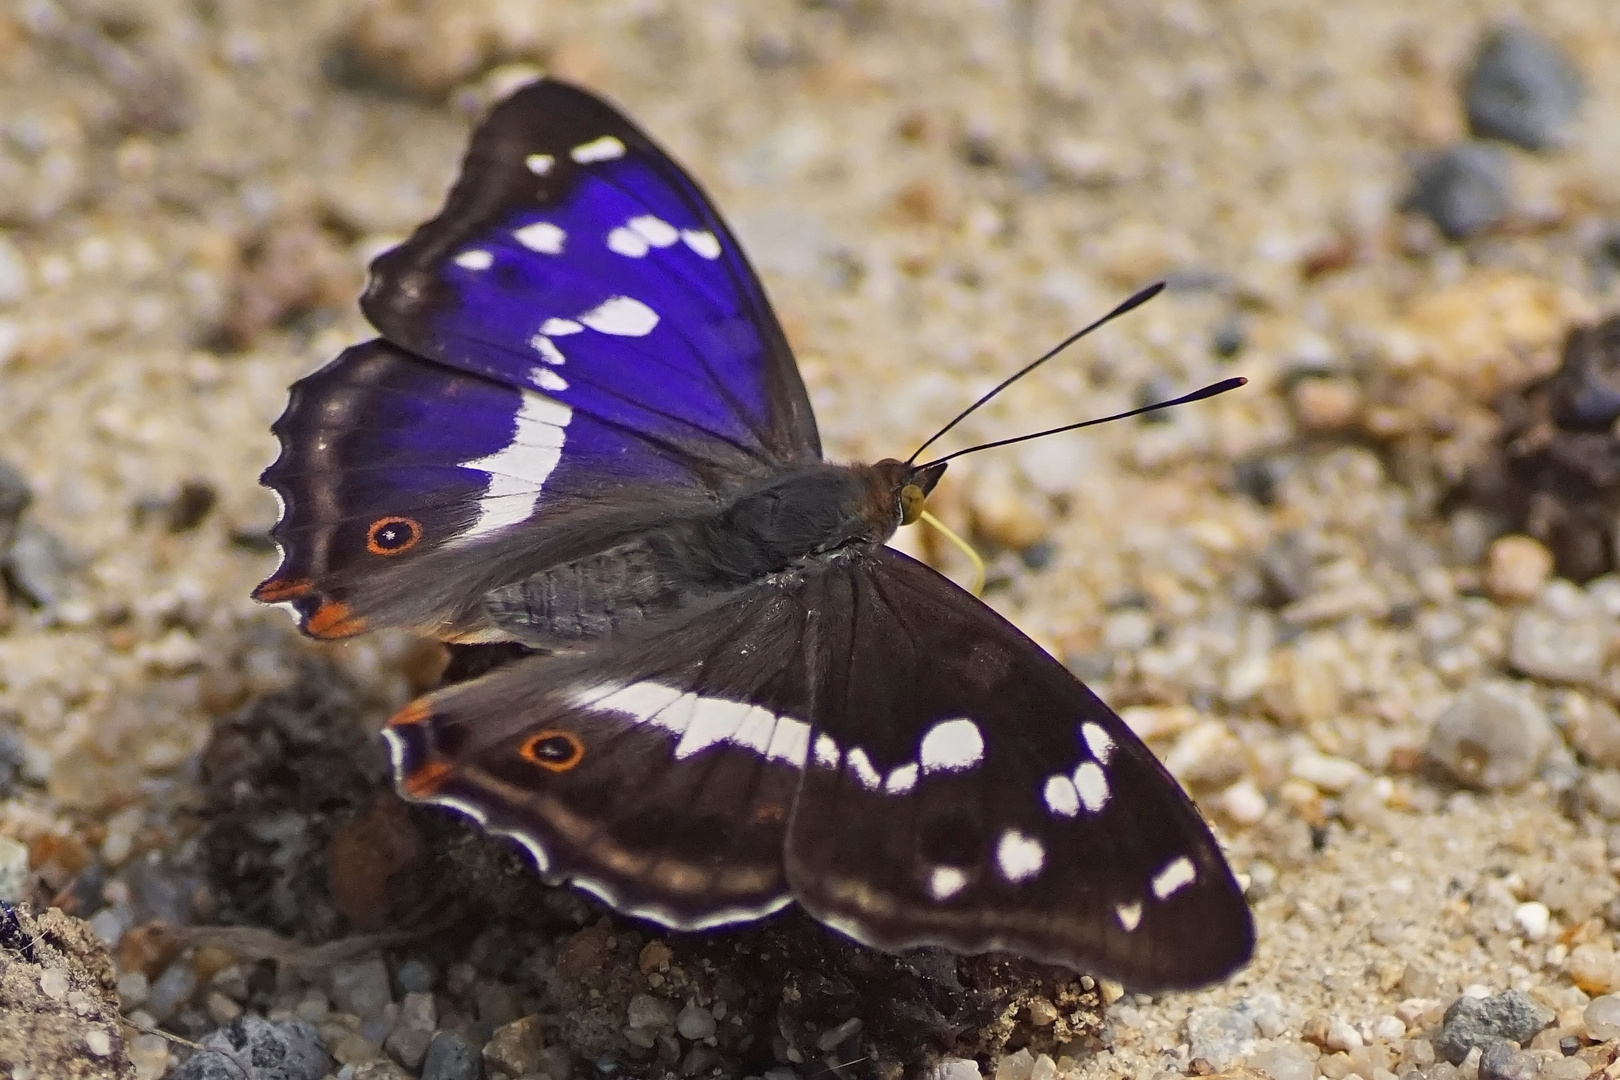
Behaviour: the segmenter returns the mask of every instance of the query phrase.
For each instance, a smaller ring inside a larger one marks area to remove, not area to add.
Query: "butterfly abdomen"
[[[543,645],[603,637],[625,624],[671,615],[695,599],[674,572],[676,568],[662,549],[667,547],[655,532],[593,555],[545,570],[485,595],[484,609],[498,626],[529,644]]]

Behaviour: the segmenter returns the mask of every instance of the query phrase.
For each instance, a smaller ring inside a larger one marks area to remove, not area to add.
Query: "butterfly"
[[[884,542],[919,514],[945,463],[829,464],[793,355],[756,274],[704,191],[611,104],[566,83],[544,79],[519,88],[482,119],[440,214],[373,262],[361,309],[379,333],[295,384],[274,430],[282,451],[261,480],[282,498],[279,568],[253,595],[293,608],[306,635],[332,641],[382,627],[408,627],[459,645],[499,644],[519,657],[410,703],[385,728],[401,795],[455,809],[524,846],[548,883],[572,882],[621,912],[687,931],[760,918],[795,901],[823,923],[881,950],[935,944],[966,953],[1005,950],[1152,989],[1199,986],[1248,961],[1255,933],[1241,889],[1193,803],[1121,719],[1058,662],[974,596]]]

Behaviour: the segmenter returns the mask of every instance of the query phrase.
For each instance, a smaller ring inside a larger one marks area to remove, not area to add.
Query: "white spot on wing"
[[[664,248],[674,244],[680,239],[680,232],[672,225],[653,215],[642,215],[628,221],[627,226],[653,247]]]
[[[1150,885],[1156,897],[1161,900],[1167,899],[1177,891],[1195,881],[1198,874],[1194,865],[1187,857],[1183,856],[1170,861],[1152,880]]]
[[[556,162],[552,155],[536,153],[528,155],[525,159],[525,164],[531,173],[538,176],[543,176],[550,172]]]
[[[1128,932],[1134,931],[1140,924],[1142,913],[1142,906],[1138,901],[1129,903],[1122,903],[1115,906],[1115,913],[1122,927]]]
[[[543,334],[536,334],[530,341],[530,345],[538,352],[546,363],[554,365],[561,365],[565,363],[566,359],[558,347],[547,337]]]
[[[656,723],[655,719],[684,695],[679,689],[652,682],[639,682],[625,686],[610,684],[576,692],[570,696],[571,703],[578,708],[625,713],[641,723]],[[662,727],[668,727],[667,723],[658,723]],[[670,730],[685,730],[683,726]]]
[[[531,370],[531,378],[544,390],[556,392],[567,391],[568,383],[560,376],[548,368],[538,367]]]
[[[469,249],[456,255],[453,260],[455,264],[465,269],[479,271],[488,269],[493,263],[493,256],[489,251],[481,249]]]
[[[682,230],[680,234],[682,240],[689,249],[706,259],[713,260],[719,258],[722,249],[719,240],[710,232],[706,230]]]
[[[1021,882],[1039,874],[1044,865],[1046,854],[1043,846],[1039,841],[1016,830],[1008,829],[1002,835],[997,846],[996,856],[998,867],[1005,878],[1011,882]]]
[[[912,790],[915,785],[918,775],[918,765],[914,763],[907,763],[891,770],[884,784],[884,793],[889,794],[904,794]]]
[[[764,708],[722,698],[703,696],[651,681],[644,681],[622,686],[610,683],[571,694],[569,700],[576,707],[627,714],[637,723],[647,724],[682,736],[673,753],[676,758],[685,758],[713,745],[728,744],[753,750],[767,758],[802,768],[809,750],[809,725],[789,717],[780,717]]]
[[[935,900],[943,901],[960,892],[968,882],[965,872],[955,867],[939,866],[933,869],[930,875],[928,886],[930,893]]]
[[[918,758],[923,770],[929,772],[968,769],[982,761],[984,747],[983,739],[976,724],[965,717],[938,722],[923,737]]]
[[[1073,817],[1078,813],[1080,802],[1075,786],[1067,776],[1055,775],[1048,778],[1043,790],[1043,797],[1046,804],[1052,812],[1065,817]]]
[[[571,159],[580,164],[585,164],[616,159],[623,156],[625,152],[624,144],[617,137],[605,135],[595,140],[575,147],[570,152]]]
[[[804,766],[808,754],[810,725],[790,717],[778,717],[769,743],[764,752],[767,758],[782,761],[800,769]]]
[[[815,762],[820,766],[831,769],[836,769],[840,763],[841,755],[838,745],[831,737],[825,734],[821,734],[817,737],[814,750]]]
[[[542,324],[539,333],[552,337],[566,336],[572,334],[582,332],[583,328],[581,324],[572,320],[557,318],[549,318]]]
[[[522,227],[514,231],[513,235],[524,247],[539,253],[555,255],[563,251],[566,235],[562,228],[550,222],[540,221]]]
[[[1074,787],[1088,812],[1096,813],[1104,807],[1110,797],[1110,787],[1103,769],[1095,762],[1088,761],[1082,763],[1075,771],[1073,778]]]
[[[1100,764],[1107,765],[1116,747],[1115,741],[1103,727],[1089,720],[1082,725],[1082,736],[1091,753]]]
[[[674,753],[676,759],[681,760],[713,745],[732,740],[753,708],[749,704],[698,695],[691,720]]]
[[[607,247],[615,253],[632,258],[640,258],[646,255],[649,249],[649,245],[645,238],[629,228],[617,227],[609,232],[606,241]]]
[[[849,751],[845,758],[848,771],[852,772],[860,784],[869,790],[877,790],[881,785],[883,779],[873,766],[868,756],[862,748],[857,747]]]
[[[768,710],[754,705],[747,713],[736,731],[728,741],[735,745],[751,749],[763,755],[766,751],[775,730],[777,719],[776,715]]]
[[[468,529],[451,541],[453,545],[463,544],[529,518],[538,504],[545,483],[561,459],[567,427],[573,415],[568,406],[536,393],[521,390],[522,402],[514,420],[514,434],[507,446],[490,455],[460,463],[463,467],[484,472],[489,476],[486,488],[479,501],[477,518]]]
[[[617,336],[640,337],[649,333],[659,323],[659,316],[647,305],[633,298],[617,295],[578,317],[581,323],[599,332]]]

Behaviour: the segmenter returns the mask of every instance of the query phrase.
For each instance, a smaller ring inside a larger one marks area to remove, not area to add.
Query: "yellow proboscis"
[[[973,580],[969,590],[974,597],[980,596],[983,590],[986,578],[984,562],[974,548],[927,510],[921,509],[915,518],[935,529],[970,560],[974,570]]]

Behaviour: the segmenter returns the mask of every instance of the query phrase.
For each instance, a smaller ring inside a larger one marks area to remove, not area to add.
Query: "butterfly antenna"
[[[1065,350],[1080,339],[1157,296],[1165,287],[1165,282],[1158,282],[1137,292],[1102,317],[1072,334],[1040,357],[1004,380],[964,409],[914,451],[905,461],[909,466],[929,447],[965,419],[1008,387]]]
[[[1107,416],[981,444],[957,451],[927,463],[919,468],[925,469],[962,456],[988,449],[1010,445],[1141,415],[1213,397],[1245,385],[1248,380],[1242,377],[1232,377],[1209,385],[1182,396]]]

